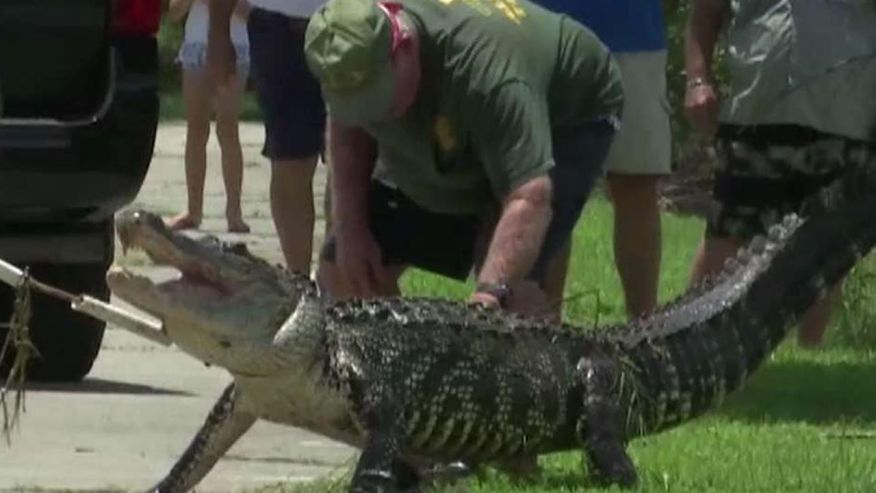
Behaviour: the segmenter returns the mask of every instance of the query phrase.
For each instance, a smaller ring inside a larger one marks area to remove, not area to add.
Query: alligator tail
[[[703,286],[696,288],[676,302],[638,324],[621,337],[626,362],[624,374],[637,383],[623,390],[628,412],[628,431],[631,436],[660,431],[688,420],[718,405],[726,394],[739,388],[784,338],[792,325],[829,288],[844,277],[851,269],[876,243],[876,171],[856,170],[848,173],[810,200],[803,212],[809,219],[803,220],[792,214],[770,229],[769,234],[755,239],[726,265],[723,272]]]

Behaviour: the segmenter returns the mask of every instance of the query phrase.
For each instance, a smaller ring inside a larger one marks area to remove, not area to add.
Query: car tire
[[[32,381],[67,382],[80,381],[89,373],[98,354],[104,333],[105,323],[72,310],[68,303],[33,290],[31,301],[30,337],[39,354],[28,362],[26,378]],[[75,294],[87,294],[105,301],[109,301],[110,292],[105,279],[108,262],[80,264],[36,264],[29,266],[30,275],[42,282]],[[10,321],[14,300],[14,290],[0,285],[0,318],[4,323]],[[6,379],[15,355],[13,350],[0,364],[0,377]],[[6,339],[8,329],[0,327],[0,348]]]

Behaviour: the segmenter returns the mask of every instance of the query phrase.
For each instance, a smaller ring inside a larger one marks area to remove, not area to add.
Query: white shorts
[[[667,51],[654,51],[614,53],[621,72],[625,98],[621,129],[615,136],[611,149],[605,163],[605,172],[638,175],[653,174],[661,175],[671,173],[671,151],[670,108],[666,95],[666,77]]]
[[[176,60],[184,70],[200,72],[206,68],[206,63],[207,47],[206,43],[184,41],[180,47]],[[250,63],[250,54],[248,45],[235,44],[234,46],[236,53],[237,70],[239,74],[244,74],[241,78],[245,79],[249,71]]]

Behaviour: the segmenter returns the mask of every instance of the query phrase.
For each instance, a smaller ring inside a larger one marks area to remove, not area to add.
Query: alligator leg
[[[637,474],[633,463],[626,451],[626,440],[623,422],[623,416],[616,390],[618,371],[614,361],[602,358],[593,359],[585,358],[580,361],[577,368],[578,377],[581,381],[585,390],[583,410],[577,426],[578,439],[582,442],[589,465],[598,480],[629,487],[637,484]]]
[[[396,459],[393,463],[392,468],[392,472],[396,489],[401,493],[419,493],[422,479],[420,471],[413,465],[401,459]]]
[[[256,419],[254,415],[242,412],[239,408],[239,393],[232,382],[225,390],[213,407],[204,424],[195,436],[184,453],[174,465],[168,475],[156,485],[148,490],[149,493],[182,493],[190,490],[207,474],[223,454],[252,426]]]
[[[401,413],[384,409],[383,412],[372,412],[365,420],[368,432],[362,452],[353,475],[350,487],[350,493],[399,493],[399,480],[404,483],[414,477],[410,474],[409,465],[401,461],[401,447],[403,436],[404,425]],[[401,472],[401,477],[396,476]]]
[[[419,458],[401,462],[403,466],[413,469],[407,472],[400,471],[396,477],[396,484],[401,493],[416,493],[422,490],[429,491],[450,485],[461,480],[466,477],[474,474],[475,465],[456,461],[447,463]]]

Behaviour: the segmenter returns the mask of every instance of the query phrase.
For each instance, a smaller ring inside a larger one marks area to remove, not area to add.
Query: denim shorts
[[[466,279],[478,261],[478,235],[484,220],[482,214],[456,215],[437,213],[421,207],[396,187],[373,180],[369,195],[369,227],[381,250],[383,263],[387,265],[409,265],[459,280]],[[550,260],[567,244],[592,189],[603,172],[604,161],[618,126],[616,117],[552,131],[555,165],[549,172],[553,189],[552,205],[553,213],[541,250],[528,278],[543,285]],[[333,237],[328,237],[320,254],[324,260],[334,261],[336,245]]]
[[[250,13],[247,26],[250,44],[251,76],[263,114],[265,129],[265,141],[262,154],[272,160],[297,159],[315,156],[323,150],[326,113],[319,84],[307,67],[303,48],[307,19],[294,19],[281,14],[255,8]]]

